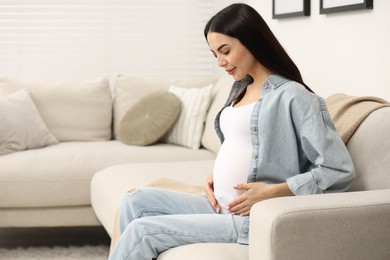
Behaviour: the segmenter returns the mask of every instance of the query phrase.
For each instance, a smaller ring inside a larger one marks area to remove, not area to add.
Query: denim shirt
[[[353,163],[344,143],[336,130],[325,103],[322,98],[308,91],[300,84],[277,75],[272,75],[267,78],[262,86],[261,97],[256,103],[252,112],[250,125],[252,146],[252,159],[247,181],[252,182],[281,183],[286,181],[293,195],[317,194],[331,192],[340,192],[346,190],[353,182],[355,175]],[[234,83],[226,104],[222,109],[231,104],[246,88],[253,80],[249,75],[242,80]],[[248,244],[249,222],[249,217],[246,217],[239,233],[238,243]],[[222,143],[224,139],[219,122],[221,110],[217,115],[215,122],[215,128]]]

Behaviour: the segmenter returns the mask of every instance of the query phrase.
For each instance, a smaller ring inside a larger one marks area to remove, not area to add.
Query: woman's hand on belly
[[[233,188],[237,190],[241,190],[246,191],[236,199],[229,203],[229,209],[230,213],[245,216],[249,216],[251,207],[256,203],[260,201],[276,197],[288,196],[292,196],[293,194],[290,190],[286,182],[278,184],[269,184],[262,182],[254,182],[250,183],[244,184],[239,184]]]
[[[219,213],[221,212],[221,208],[216,199],[214,193],[214,189],[213,174],[210,174],[207,178],[205,186],[205,192],[207,196],[209,201],[213,207],[214,207],[216,212]]]

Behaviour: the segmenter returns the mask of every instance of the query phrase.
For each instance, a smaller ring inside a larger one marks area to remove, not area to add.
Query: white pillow
[[[26,89],[22,89],[14,93],[0,98],[0,155],[11,153],[16,151],[20,151],[28,149],[38,148],[53,144],[57,144],[58,141],[50,132],[43,121],[30,95]]]
[[[169,89],[169,91],[175,94],[182,101],[181,113],[176,123],[173,128],[168,134],[166,138],[166,142],[183,146],[195,149],[199,149],[204,127],[205,120],[207,111],[210,105],[213,85],[211,84],[201,88],[183,88],[172,85]]]

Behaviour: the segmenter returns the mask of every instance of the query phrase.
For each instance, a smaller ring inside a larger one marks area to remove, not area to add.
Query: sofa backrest
[[[41,80],[21,80],[4,77],[0,77],[0,96],[4,96],[12,93],[24,88],[29,92],[44,122],[52,134],[56,137],[58,141],[94,141],[107,140],[111,139],[112,133],[111,129],[112,121],[112,98],[108,80],[104,78],[100,78],[89,80],[70,81],[66,80],[50,80],[45,81]]]
[[[349,141],[347,147],[353,160],[357,177],[349,191],[357,191],[381,189],[390,189],[390,139],[388,135],[390,128],[390,107],[385,107],[372,112],[360,125]]]

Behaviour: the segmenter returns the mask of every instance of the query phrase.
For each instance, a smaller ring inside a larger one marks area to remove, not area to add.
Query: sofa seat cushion
[[[91,182],[91,203],[98,218],[110,236],[113,236],[115,217],[121,199],[124,193],[134,187],[144,187],[157,180],[163,178],[171,179],[193,185],[204,185],[206,178],[212,171],[214,163],[214,159],[210,160],[206,160],[174,162],[167,162],[145,163],[116,165],[103,170],[95,174]]]
[[[206,149],[194,150],[174,145],[160,144],[144,147],[126,145],[118,141],[103,141],[101,142],[65,142],[39,149],[23,151],[0,156],[0,207],[36,207],[69,206],[90,205],[90,180],[95,173],[105,168],[118,164],[142,162],[180,161],[214,159],[215,155]]]
[[[202,243],[200,244],[196,244],[186,245],[171,249],[166,251],[159,255],[158,260],[180,260],[184,259],[189,260],[213,260],[217,259],[230,260],[249,260],[248,246],[239,244],[219,243]]]

